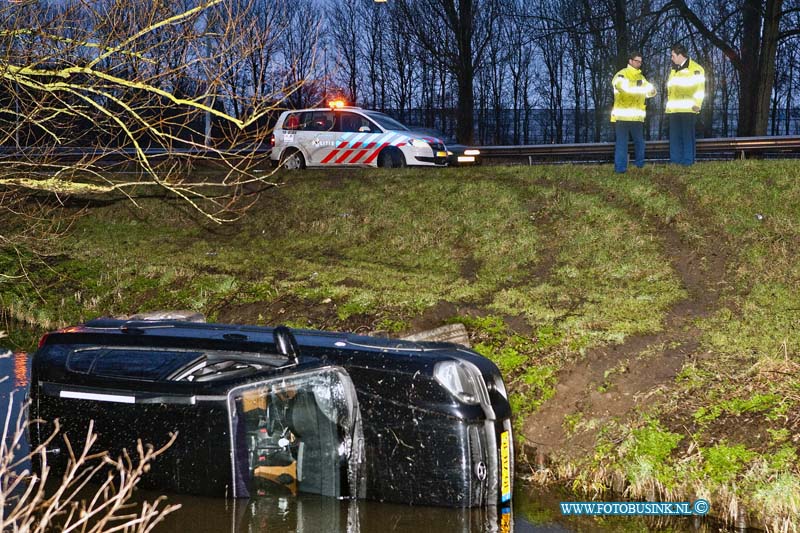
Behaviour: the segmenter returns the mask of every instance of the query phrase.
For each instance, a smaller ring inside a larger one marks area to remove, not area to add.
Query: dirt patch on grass
[[[721,443],[732,445],[742,444],[749,450],[764,454],[774,449],[775,444],[769,430],[777,430],[783,427],[782,421],[777,421],[765,423],[764,412],[734,414],[724,413],[701,428],[693,419],[680,412],[676,412],[661,418],[662,422],[667,430],[677,434],[692,435],[691,439],[686,438],[682,440],[681,447],[684,452],[692,445],[698,445],[703,448],[708,448]]]
[[[335,300],[319,302],[288,295],[271,301],[264,301],[239,304],[229,304],[220,309],[217,318],[219,322],[230,323],[272,325],[290,324],[296,327],[345,331],[368,335],[379,333],[383,335],[403,335],[435,328],[448,323],[453,317],[483,313],[471,308],[462,309],[453,303],[442,301],[411,320],[407,329],[401,332],[388,333],[380,330],[381,319],[373,314],[359,313],[340,318]]]
[[[461,312],[456,304],[440,300],[437,304],[423,312],[421,316],[415,318],[410,321],[410,329],[407,333],[423,331],[441,326],[447,323],[447,321],[461,314]]]
[[[343,320],[338,316],[336,304],[332,301],[316,302],[289,295],[270,301],[264,301],[239,304],[230,304],[220,309],[218,316],[218,322],[229,323],[275,325],[284,324],[290,324],[296,327],[300,327],[347,331],[363,333],[371,331],[374,327],[375,318],[371,315],[361,314],[352,315]]]
[[[717,230],[705,214],[696,208],[683,187],[676,183],[665,180],[658,184],[665,193],[678,198],[685,207],[688,220],[698,222],[697,227],[712,228],[702,239],[688,239],[678,231],[673,221],[669,223],[647,215],[638,207],[598,186],[563,182],[556,185],[580,193],[600,196],[609,204],[627,211],[632,216],[646,221],[663,243],[663,253],[682,282],[689,297],[673,306],[665,318],[662,331],[653,334],[629,336],[622,344],[590,350],[584,359],[563,369],[558,377],[555,395],[524,421],[524,435],[540,462],[543,456],[554,454],[573,456],[591,449],[598,432],[609,419],[624,420],[652,402],[652,396],[662,387],[669,387],[686,361],[699,356],[700,331],[691,325],[696,319],[709,316],[718,307],[721,291],[726,285],[726,269],[731,255],[723,232]],[[596,430],[571,435],[564,429],[564,416],[580,412],[582,419],[597,421]]]
[[[460,267],[460,276],[469,282],[474,281],[478,278],[478,273],[481,266],[481,262],[474,257],[475,256],[470,255],[463,260]]]

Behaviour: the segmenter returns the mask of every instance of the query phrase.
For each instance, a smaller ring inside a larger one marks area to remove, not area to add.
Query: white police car
[[[330,108],[319,108],[285,111],[280,115],[273,131],[271,157],[272,162],[288,169],[301,169],[306,167],[353,166],[402,167],[407,165],[428,166],[447,166],[448,154],[444,143],[441,139],[414,132],[386,114],[356,107],[345,107],[341,101],[331,102]]]

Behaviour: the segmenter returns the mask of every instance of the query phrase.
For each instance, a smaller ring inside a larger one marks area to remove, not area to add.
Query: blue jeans
[[[628,154],[628,140],[629,136],[632,138],[634,146],[634,156],[635,166],[642,168],[644,165],[645,146],[643,132],[643,122],[635,121],[618,121],[615,124],[616,143],[615,144],[615,172],[619,173],[623,173],[627,170]]]
[[[695,124],[697,115],[694,113],[672,113],[668,115],[669,117],[669,136],[670,162],[673,163],[687,166],[693,164],[695,160],[696,142]]]

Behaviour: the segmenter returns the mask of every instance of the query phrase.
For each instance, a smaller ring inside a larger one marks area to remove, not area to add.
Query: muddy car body
[[[136,438],[159,446],[177,432],[176,442],[156,462],[144,482],[153,487],[168,491],[241,498],[278,491],[418,504],[466,507],[502,505],[510,501],[513,475],[513,448],[509,405],[502,379],[494,363],[457,344],[403,341],[317,331],[184,322],[172,320],[148,321],[100,319],[44,336],[32,360],[31,416],[47,421],[58,419],[74,448],[80,447],[91,419],[98,434],[96,449],[114,453],[134,449]],[[47,457],[54,469],[64,469],[67,454],[54,444]],[[42,442],[50,430],[45,423],[31,431],[33,445]]]

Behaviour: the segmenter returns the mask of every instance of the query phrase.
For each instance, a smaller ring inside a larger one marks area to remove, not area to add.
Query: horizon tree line
[[[656,137],[665,135],[663,115],[671,45],[679,41],[689,47],[690,55],[707,68],[707,95],[701,119],[705,135],[742,136],[800,133],[797,96],[800,60],[800,0],[614,0],[569,2],[562,0],[391,0],[377,4],[372,0],[346,2],[309,0],[307,13],[320,13],[320,38],[337,52],[330,82],[341,87],[350,101],[374,108],[391,111],[401,119],[411,116],[425,125],[454,131],[461,142],[504,143],[525,143],[532,129],[547,143],[599,141],[611,131],[607,123],[612,101],[610,80],[616,70],[625,66],[628,52],[636,50],[643,52],[646,75],[662,89],[649,105],[649,135]]]
[[[115,54],[113,65],[106,56],[96,65],[107,65],[123,78],[156,80],[154,84],[208,106],[211,110],[176,111],[168,100],[147,106],[148,112],[161,114],[160,123],[183,130],[182,136],[224,139],[231,123],[225,116],[238,120],[269,107],[258,123],[265,131],[280,109],[320,105],[333,96],[343,96],[352,104],[385,111],[413,125],[437,128],[465,143],[502,144],[598,142],[610,137],[611,79],[633,49],[643,53],[645,73],[660,91],[648,104],[647,135],[654,138],[666,135],[664,108],[670,44],[681,41],[707,70],[707,94],[700,121],[704,136],[800,134],[800,0],[480,0],[344,0],[181,0],[169,4],[142,0],[62,1],[32,0],[0,7],[6,30],[0,32],[7,64],[29,61],[71,64],[86,60],[97,48],[76,45],[82,39],[109,43],[169,13],[215,3],[190,25],[167,24],[147,34],[153,45],[134,54]],[[0,121],[17,117],[35,97],[7,68],[0,89]],[[28,121],[27,127],[7,128],[2,144],[46,137],[45,129]],[[98,25],[88,13],[108,13],[107,22]]]

